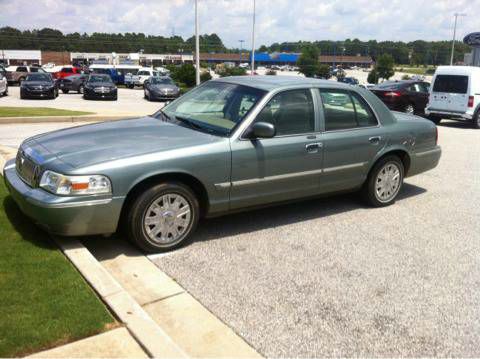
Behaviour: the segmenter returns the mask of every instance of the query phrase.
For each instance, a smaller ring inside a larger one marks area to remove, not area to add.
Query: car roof
[[[281,88],[290,87],[308,86],[317,87],[326,87],[344,89],[351,89],[351,86],[342,83],[298,76],[287,76],[275,75],[277,76],[261,75],[250,76],[237,76],[225,77],[213,80],[213,81],[220,82],[232,83],[256,88],[268,91],[270,91]]]
[[[435,74],[448,74],[457,75],[455,74],[462,75],[469,75],[473,73],[478,74],[480,74],[480,67],[470,66],[438,66],[436,70]]]

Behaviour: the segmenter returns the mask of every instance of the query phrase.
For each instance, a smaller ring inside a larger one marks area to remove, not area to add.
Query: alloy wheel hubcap
[[[377,198],[380,202],[385,203],[391,201],[397,194],[400,188],[401,175],[399,167],[394,163],[388,163],[382,167],[380,171],[379,171],[375,180],[375,194]]]
[[[178,194],[165,194],[155,200],[147,209],[144,219],[144,229],[150,239],[157,244],[170,244],[175,242],[183,236],[187,230],[191,222],[191,208],[189,202],[182,196]]]

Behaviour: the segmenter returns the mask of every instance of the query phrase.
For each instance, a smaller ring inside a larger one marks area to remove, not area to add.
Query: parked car
[[[430,119],[438,124],[443,119],[451,119],[471,122],[475,128],[480,129],[480,68],[469,66],[439,66],[434,74],[430,91],[429,101],[425,112]]]
[[[429,83],[422,81],[403,80],[405,81],[394,81],[382,83],[370,89],[373,93],[379,97],[391,110],[403,112],[411,114],[416,114],[421,116],[425,116],[425,110],[428,100]]]
[[[71,66],[62,66],[58,67],[55,67],[53,71],[51,72],[54,78],[59,79],[68,77],[77,74],[81,74],[82,70],[79,68]]]
[[[359,82],[356,78],[352,77],[339,77],[341,78],[337,78],[338,83],[339,82],[342,82],[351,85],[358,85],[359,83]]]
[[[106,74],[110,76],[113,82],[117,85],[123,85],[125,82],[125,76],[131,74],[135,74],[143,67],[136,65],[124,64],[116,65],[98,64],[90,65],[89,70],[93,73],[102,74]]]
[[[177,98],[180,94],[180,89],[173,81],[170,77],[164,77],[151,77],[145,81],[144,86],[144,96],[147,100],[151,101],[158,100],[171,100]]]
[[[46,73],[45,70],[40,67],[34,66],[10,66],[6,68],[6,75],[8,83],[11,84],[17,83],[19,84],[24,80],[25,80],[28,74],[31,73],[35,73],[37,72],[42,73]]]
[[[129,88],[133,88],[136,86],[143,86],[145,81],[151,77],[156,77],[161,76],[159,72],[154,70],[151,68],[140,68],[136,74],[127,74],[126,73],[124,82],[127,87]]]
[[[1,69],[0,67],[0,96],[7,96],[8,94],[8,83],[6,77],[6,72]]]
[[[91,74],[88,78],[84,85],[83,98],[88,100],[97,99],[107,99],[116,101],[118,97],[117,92],[117,88],[113,82],[109,75],[101,74]]]
[[[20,99],[37,98],[44,98],[55,99],[58,95],[58,88],[56,82],[49,74],[36,72],[38,73],[31,73],[27,74],[26,78],[22,82],[20,86]]]
[[[76,74],[71,76],[62,78],[57,81],[58,82],[58,86],[61,91],[66,94],[70,92],[70,91],[74,91],[80,94],[84,94],[84,87],[85,83],[88,78],[89,75],[85,74]]]
[[[241,76],[223,78],[205,82],[151,116],[75,127],[33,137],[21,143],[16,159],[6,162],[4,176],[9,192],[22,211],[53,233],[70,236],[115,233],[120,225],[124,226],[128,238],[146,251],[165,251],[182,245],[192,238],[199,219],[279,202],[344,191],[360,190],[368,204],[375,207],[393,204],[402,187],[403,179],[434,168],[440,160],[441,150],[437,143],[437,128],[431,121],[391,111],[371,92],[336,82],[284,76]],[[343,95],[345,101],[329,100]]]

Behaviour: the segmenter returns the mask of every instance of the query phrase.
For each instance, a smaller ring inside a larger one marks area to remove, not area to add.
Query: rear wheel
[[[172,182],[165,182],[151,187],[146,190],[135,199],[127,212],[126,223],[128,236],[131,241],[144,250],[148,252],[161,252],[171,250],[185,244],[193,236],[191,236],[197,226],[200,212],[198,199],[190,188],[180,183]]]
[[[67,89],[62,89],[62,91],[64,94],[68,94],[69,92],[69,90]]]
[[[441,122],[442,118],[434,115],[430,115],[429,114],[428,119],[437,125]]]
[[[376,207],[380,207],[387,206],[394,203],[397,196],[403,184],[404,172],[404,167],[402,161],[397,156],[391,155],[393,156],[387,156],[379,160],[372,169],[363,187],[362,192],[364,198],[369,205]]]
[[[84,92],[84,86],[82,85],[80,85],[78,89],[78,93],[81,94],[85,93]]]
[[[477,111],[477,112],[474,116],[472,120],[473,122],[473,127],[477,129],[480,129],[480,111]]]
[[[412,114],[412,116],[415,112],[415,109],[413,105],[413,104],[409,103],[411,104],[406,104],[404,107],[404,112],[408,114]]]

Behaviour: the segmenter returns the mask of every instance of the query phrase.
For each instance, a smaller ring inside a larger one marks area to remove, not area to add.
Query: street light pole
[[[200,85],[200,55],[199,36],[199,32],[198,11],[198,0],[195,0],[195,48],[196,76],[196,85]]]
[[[251,75],[254,75],[255,63],[255,10],[256,0],[253,0],[253,14],[252,33],[252,45],[251,64]]]
[[[455,19],[454,24],[454,28],[452,44],[451,56],[450,63],[451,67],[453,65],[454,53],[455,42],[456,34],[457,20],[459,16],[466,16],[466,14],[460,13],[455,13],[454,15]]]
[[[240,44],[240,55],[239,60],[241,64],[242,58],[243,44],[245,40],[238,40]]]

